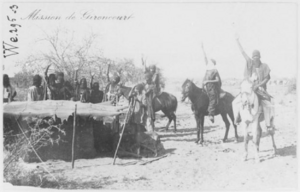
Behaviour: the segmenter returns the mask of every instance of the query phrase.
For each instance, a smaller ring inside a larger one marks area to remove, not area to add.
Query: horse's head
[[[241,106],[242,104],[240,113],[241,115],[242,121],[248,122],[249,123],[253,121],[254,119],[255,114],[257,114],[258,110],[258,101],[257,96],[253,90],[253,82],[249,80],[244,80],[241,84],[241,92],[240,94]]]
[[[182,97],[181,101],[183,102],[190,94],[193,89],[194,84],[191,80],[187,79],[186,79],[182,86]]]

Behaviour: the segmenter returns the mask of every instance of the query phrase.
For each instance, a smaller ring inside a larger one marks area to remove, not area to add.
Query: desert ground
[[[254,145],[249,141],[249,153],[247,162],[242,160],[243,152],[243,131],[238,126],[239,142],[234,143],[234,130],[231,122],[229,133],[229,142],[223,144],[222,140],[225,132],[225,126],[220,115],[215,118],[215,123],[211,123],[207,117],[205,118],[204,145],[196,145],[196,123],[188,101],[180,103],[180,83],[172,86],[167,86],[165,90],[175,95],[179,102],[177,113],[177,132],[173,133],[173,124],[166,133],[163,126],[167,123],[167,118],[162,118],[160,111],[157,115],[156,130],[161,137],[161,141],[165,149],[164,154],[168,156],[144,165],[139,163],[150,159],[148,158],[137,159],[131,158],[117,158],[116,165],[112,165],[113,157],[100,157],[92,159],[80,159],[76,160],[74,169],[71,168],[71,163],[59,160],[47,160],[45,164],[37,163],[24,164],[24,166],[36,169],[46,166],[53,176],[60,181],[56,185],[54,179],[48,178],[53,181],[44,187],[53,187],[63,189],[91,189],[136,190],[274,190],[297,189],[297,132],[296,93],[287,93],[287,86],[277,85],[268,86],[269,93],[274,96],[275,108],[275,121],[276,127],[275,140],[277,147],[277,155],[273,156],[273,150],[270,136],[266,132],[263,125],[263,134],[260,145],[260,151],[261,163],[255,163],[254,156]],[[239,92],[238,85],[224,85],[223,89],[235,95]]]

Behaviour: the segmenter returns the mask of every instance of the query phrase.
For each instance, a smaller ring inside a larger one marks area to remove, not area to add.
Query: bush
[[[4,181],[16,185],[41,186],[45,184],[46,178],[50,176],[50,173],[46,171],[46,167],[39,168],[30,166],[25,164],[23,160],[27,158],[28,154],[36,151],[43,146],[46,146],[54,143],[58,143],[60,138],[53,139],[53,128],[60,130],[60,128],[51,124],[51,122],[44,119],[28,119],[26,129],[22,128],[20,124],[13,124],[6,119],[4,123]],[[16,131],[16,125],[23,129],[23,132],[19,131]],[[46,128],[40,128],[46,125],[48,125]]]

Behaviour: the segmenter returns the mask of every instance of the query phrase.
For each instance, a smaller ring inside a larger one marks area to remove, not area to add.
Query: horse
[[[241,85],[241,91],[237,98],[241,102],[237,102],[238,107],[234,107],[234,114],[240,114],[240,118],[241,120],[240,125],[244,132],[244,147],[245,151],[243,159],[245,161],[247,160],[248,152],[248,143],[250,139],[249,133],[252,133],[252,140],[255,146],[255,160],[258,164],[260,162],[259,151],[259,147],[260,141],[262,134],[262,130],[260,124],[260,122],[264,120],[262,111],[262,107],[260,104],[258,95],[252,90],[253,85],[250,80],[244,80]],[[274,139],[274,134],[273,130],[269,132],[271,136],[274,150],[274,154],[276,154],[276,147]]]
[[[154,112],[162,111],[166,117],[168,117],[169,120],[166,126],[166,131],[168,130],[170,125],[173,120],[174,123],[174,132],[178,131],[177,130],[176,125],[176,115],[175,113],[177,109],[178,101],[177,103],[177,98],[173,95],[169,93],[165,92],[162,92],[162,93],[154,98],[153,104],[153,108]],[[119,85],[117,89],[117,95],[124,96],[128,101],[130,96],[131,95],[129,95],[132,89],[131,87],[127,87],[123,85]]]
[[[192,103],[192,109],[194,112],[194,116],[196,121],[197,127],[197,139],[195,143],[202,144],[203,144],[204,140],[203,136],[204,128],[204,117],[208,115],[208,111],[207,111],[209,103],[209,99],[206,93],[204,93],[202,89],[196,86],[191,80],[187,79],[186,79],[182,86],[182,97],[181,101],[183,102],[187,98],[189,98]],[[221,115],[226,127],[225,135],[222,142],[226,142],[227,140],[230,124],[229,119],[228,121],[227,114],[228,114],[233,123],[234,122],[234,118],[232,106],[232,102],[235,98],[230,93],[226,92],[225,96],[219,100],[219,104],[217,105],[216,114],[217,115]],[[235,129],[235,142],[238,142],[237,126],[234,123],[233,125]],[[200,132],[201,134],[201,140],[200,137]]]

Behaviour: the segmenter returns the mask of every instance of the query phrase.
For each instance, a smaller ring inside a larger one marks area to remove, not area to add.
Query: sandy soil
[[[76,160],[74,169],[71,169],[71,163],[62,161],[47,161],[48,168],[54,176],[63,180],[64,185],[58,186],[61,188],[82,188],[86,189],[93,188],[128,190],[150,190],[154,189],[163,190],[171,190],[175,189],[180,190],[224,190],[240,190],[293,189],[297,188],[297,163],[296,148],[297,144],[296,117],[296,95],[292,94],[284,95],[286,87],[270,87],[269,90],[272,95],[276,96],[275,100],[276,118],[276,130],[275,139],[278,150],[277,156],[273,156],[271,139],[263,129],[263,136],[260,146],[261,163],[255,163],[254,158],[254,146],[250,141],[249,148],[248,162],[242,161],[243,147],[243,143],[242,130],[237,129],[240,137],[238,143],[233,143],[234,135],[233,126],[231,126],[229,133],[229,143],[221,143],[225,132],[225,126],[220,116],[215,117],[216,121],[213,125],[206,117],[205,122],[205,142],[203,146],[195,144],[196,136],[196,124],[188,103],[179,103],[177,114],[177,121],[178,129],[177,133],[173,133],[173,125],[168,132],[164,132],[163,127],[166,123],[168,119],[158,118],[156,123],[157,131],[166,150],[165,152],[168,156],[159,160],[143,165],[138,164],[142,160],[132,159],[117,159],[117,165],[112,165],[113,159],[108,157],[92,159],[82,159]],[[236,87],[224,87],[224,89],[234,94],[238,91]],[[181,96],[176,88],[170,91],[177,91],[175,96]]]

